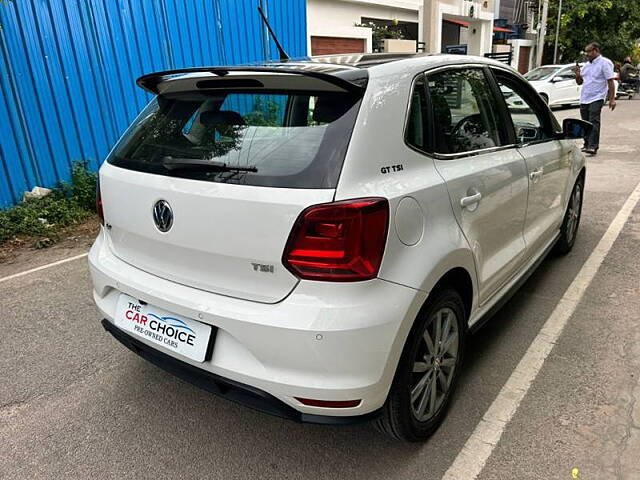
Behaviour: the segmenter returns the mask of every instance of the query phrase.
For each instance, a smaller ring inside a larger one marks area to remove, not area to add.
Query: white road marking
[[[63,264],[85,257],[89,254],[85,253],[54,262],[38,267],[18,273],[1,278],[0,279],[0,283],[7,281],[26,275],[39,271]]]
[[[605,258],[640,199],[640,182],[629,197],[573,281],[509,378],[463,447],[450,467],[445,473],[442,480],[474,480],[480,474],[506,428],[542,367],[545,360],[551,351]]]

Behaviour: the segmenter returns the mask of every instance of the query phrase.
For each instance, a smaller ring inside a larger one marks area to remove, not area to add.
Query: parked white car
[[[524,76],[538,92],[543,98],[547,104],[551,106],[568,105],[574,105],[580,103],[581,86],[576,83],[575,68],[575,64],[568,64],[564,65],[548,65],[542,66],[527,72]]]
[[[134,352],[180,377],[227,398],[273,414],[304,422],[343,423],[373,419],[379,429],[401,440],[425,440],[443,420],[461,369],[465,340],[519,287],[553,247],[559,254],[571,251],[579,225],[586,164],[573,139],[584,134],[585,122],[567,119],[561,128],[547,106],[521,76],[498,62],[477,57],[379,54],[312,58],[307,61],[247,66],[189,69],[146,75],[137,83],[156,96],[127,130],[100,169],[98,205],[103,225],[89,255],[94,295],[105,329]]]

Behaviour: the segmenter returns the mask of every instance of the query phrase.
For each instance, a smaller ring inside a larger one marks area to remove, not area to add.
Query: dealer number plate
[[[204,361],[212,329],[211,326],[195,321],[148,304],[143,304],[134,298],[127,295],[121,294],[117,303],[115,323],[118,327],[136,336],[193,360],[200,362]]]

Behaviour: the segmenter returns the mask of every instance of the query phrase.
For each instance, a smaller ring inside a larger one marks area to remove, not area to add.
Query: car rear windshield
[[[196,91],[157,96],[139,115],[123,136],[107,159],[113,165],[133,170],[205,181],[289,188],[335,188],[337,183],[360,104],[360,96],[348,93],[316,92],[244,92]]]

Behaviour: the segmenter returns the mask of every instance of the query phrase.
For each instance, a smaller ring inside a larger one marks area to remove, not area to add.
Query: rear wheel
[[[433,298],[419,316],[406,342],[389,395],[383,409],[382,416],[375,421],[374,426],[380,431],[397,439],[414,442],[426,440],[438,427],[445,417],[458,378],[463,355],[466,326],[466,316],[463,302],[459,294],[453,289],[445,288],[433,294]]]
[[[555,252],[559,254],[566,254],[571,251],[574,245],[581,216],[582,203],[583,199],[584,181],[583,177],[579,177],[574,186],[567,208],[563,222],[561,227],[560,236],[554,248]]]

